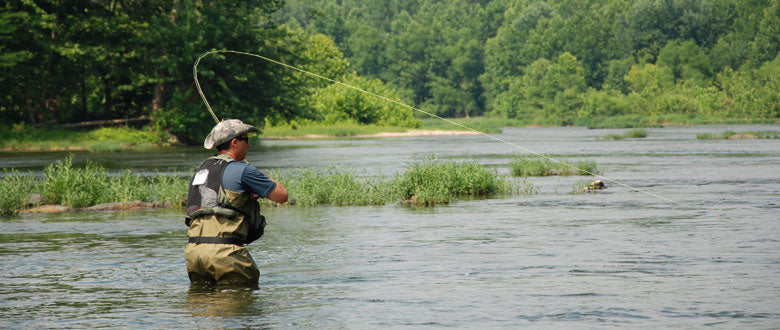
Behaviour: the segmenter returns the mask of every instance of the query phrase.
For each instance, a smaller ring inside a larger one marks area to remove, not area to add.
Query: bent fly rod
[[[567,167],[571,168],[613,183],[633,191],[639,192],[659,199],[677,204],[684,204],[682,203],[660,195],[628,185],[611,178],[579,168],[566,162],[561,161],[517,144],[462,124],[450,119],[442,117],[407,104],[334,79],[323,76],[279,61],[257,54],[239,51],[229,50],[213,50],[200,55],[196,60],[193,67],[193,76],[197,90],[208,110],[215,122],[219,123],[219,119],[214,112],[202,90],[198,78],[197,71],[200,61],[205,57],[212,54],[234,54],[248,56],[258,58],[277,65],[320,79],[345,87],[412,110],[443,121],[462,128],[466,130],[471,131],[505,144]]]

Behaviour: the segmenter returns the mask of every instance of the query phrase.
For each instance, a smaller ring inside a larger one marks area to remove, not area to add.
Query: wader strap
[[[245,241],[233,238],[211,237],[189,237],[189,243],[202,244],[202,243],[211,244],[232,244],[241,246],[244,245],[244,242]]]

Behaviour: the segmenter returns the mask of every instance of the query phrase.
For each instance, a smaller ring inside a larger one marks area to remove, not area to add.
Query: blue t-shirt
[[[222,180],[222,184],[224,189],[240,193],[248,192],[255,193],[264,198],[275,189],[276,183],[272,181],[253,165],[243,162],[235,161],[228,164],[223,173]]]

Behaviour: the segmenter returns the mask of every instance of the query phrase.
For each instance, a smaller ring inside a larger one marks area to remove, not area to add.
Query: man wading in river
[[[284,187],[251,164],[243,162],[249,147],[248,133],[259,131],[254,126],[248,125],[236,119],[228,119],[216,124],[204,141],[204,148],[210,149],[216,146],[219,154],[206,160],[195,173],[190,182],[187,201],[187,217],[185,222],[189,227],[188,233],[189,241],[185,249],[185,257],[189,277],[192,283],[244,284],[257,285],[259,278],[258,268],[244,245],[252,242],[263,235],[265,224],[257,199],[261,197],[281,203],[286,202],[288,197]]]

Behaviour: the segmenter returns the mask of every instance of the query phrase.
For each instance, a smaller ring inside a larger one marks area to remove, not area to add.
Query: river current
[[[248,247],[261,271],[259,289],[189,286],[183,256],[186,234],[181,210],[173,209],[127,212],[77,212],[54,214],[30,214],[0,218],[0,328],[397,328],[749,328],[780,328],[780,177],[780,140],[697,140],[696,133],[720,134],[724,131],[780,131],[778,124],[650,128],[647,138],[612,141],[600,137],[627,130],[590,130],[583,128],[508,128],[495,136],[537,152],[573,162],[593,159],[606,177],[662,198],[606,181],[608,188],[596,193],[572,194],[574,183],[591,177],[540,177],[527,179],[540,189],[537,195],[461,200],[442,207],[412,208],[401,205],[354,207],[347,206],[281,207],[263,209],[269,222],[265,236]],[[429,158],[477,161],[508,175],[507,164],[513,155],[527,153],[483,136],[438,136],[374,139],[306,140],[266,140],[252,146],[247,159],[259,167],[284,172],[300,168],[323,168],[338,165],[364,175],[395,175],[410,163]],[[185,175],[210,153],[194,148],[147,152],[106,154],[74,153],[74,164],[91,159],[115,172],[127,168],[141,174],[170,173]],[[62,153],[2,153],[0,167],[39,171],[45,165],[66,156]]]

